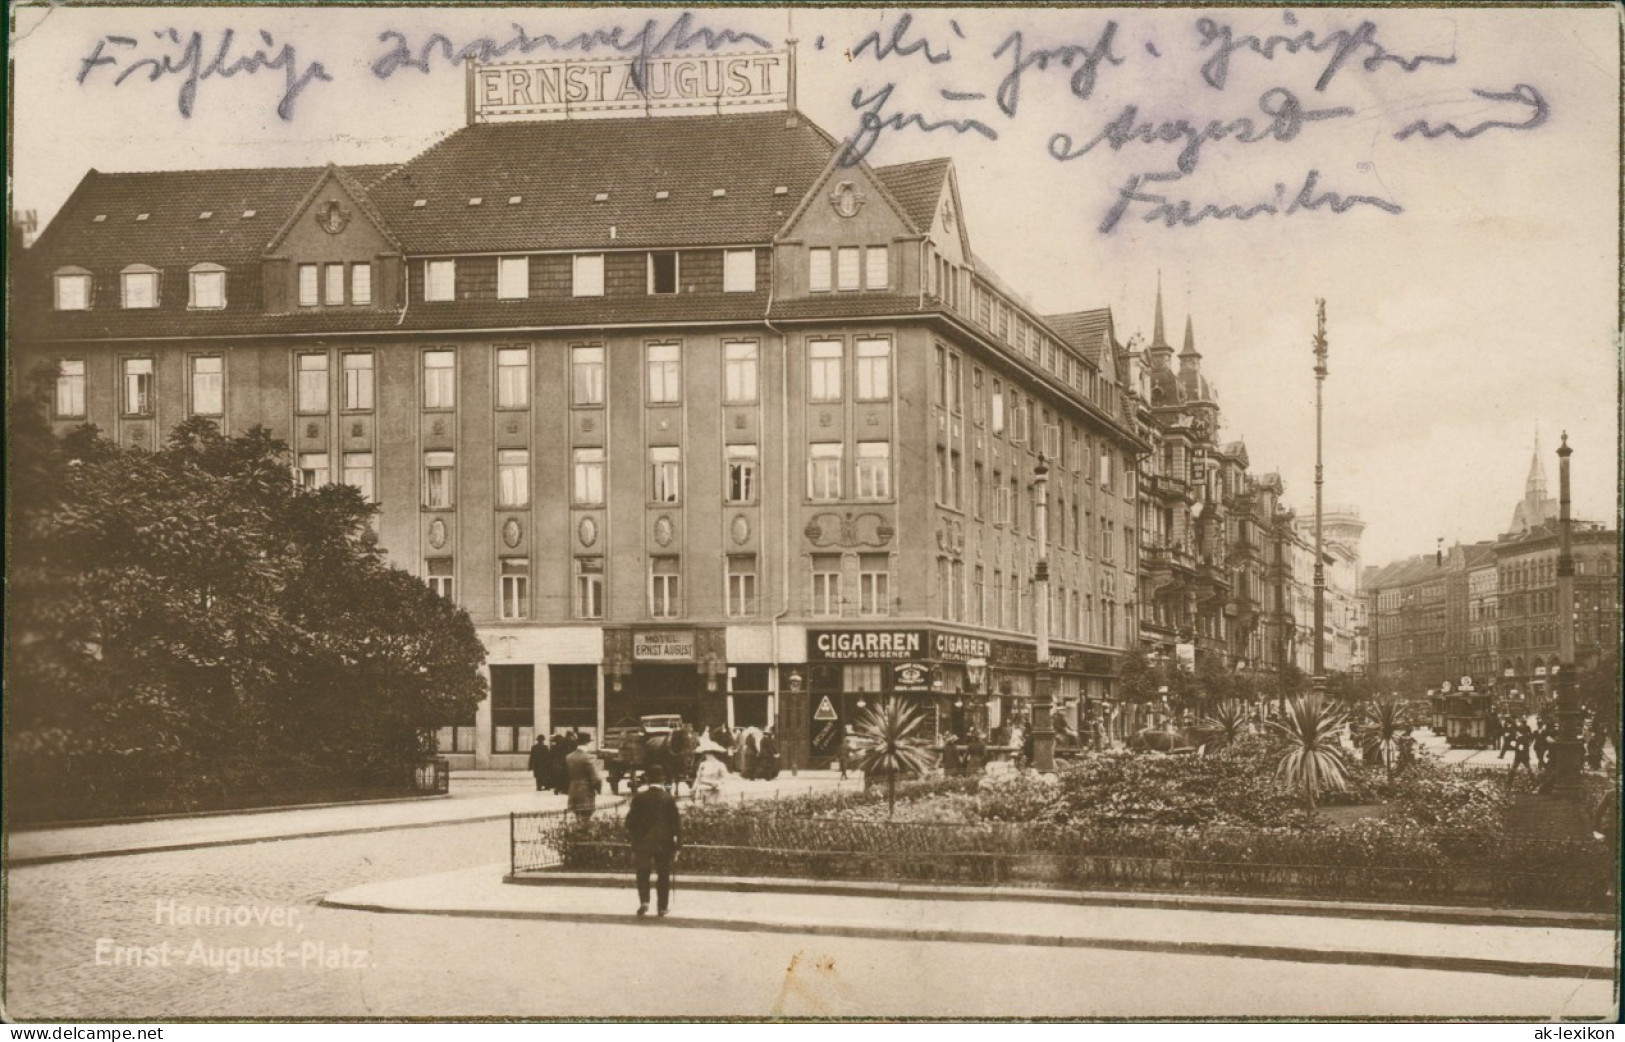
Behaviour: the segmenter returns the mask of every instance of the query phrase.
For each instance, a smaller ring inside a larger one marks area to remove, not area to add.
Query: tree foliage
[[[932,755],[923,739],[917,736],[924,719],[919,711],[894,698],[887,698],[870,708],[858,719],[853,738],[856,766],[867,777],[885,777],[887,784],[888,812],[894,811],[898,776],[921,776],[932,766]]]
[[[1307,696],[1290,701],[1282,718],[1270,723],[1270,729],[1287,745],[1278,765],[1279,777],[1303,791],[1310,814],[1315,813],[1318,794],[1323,790],[1342,791],[1347,785],[1347,774],[1337,735],[1346,720],[1342,710],[1323,704],[1318,697]]]
[[[433,595],[422,582],[385,563],[370,530],[375,509],[348,485],[302,490],[292,478],[286,447],[261,428],[228,438],[203,418],[184,421],[158,453],[117,446],[86,427],[58,439],[34,409],[21,408],[12,412],[11,568],[7,618],[9,655],[6,763],[12,792],[26,801],[50,794],[54,813],[119,810],[133,793],[164,793],[185,806],[188,795],[299,772],[306,777],[398,781],[431,748],[431,728],[467,715],[484,693],[483,652],[466,612]]]

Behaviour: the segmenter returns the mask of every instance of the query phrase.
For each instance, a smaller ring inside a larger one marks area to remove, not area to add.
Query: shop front
[[[983,638],[917,628],[885,630],[809,630],[807,634],[807,729],[810,763],[821,764],[839,757],[839,736],[852,730],[866,710],[880,700],[893,696],[920,713],[924,721],[916,735],[933,745],[949,730],[962,734],[969,726],[987,727],[979,692],[991,643]]]
[[[702,628],[607,629],[604,633],[606,679],[603,716],[607,727],[628,726],[649,715],[677,715],[694,728],[725,724],[727,671],[721,631]]]

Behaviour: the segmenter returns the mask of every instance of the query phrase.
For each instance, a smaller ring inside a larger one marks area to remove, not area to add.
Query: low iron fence
[[[1613,847],[1599,843],[1536,841],[1441,829],[1393,848],[1317,831],[1156,828],[1088,829],[996,823],[970,825],[858,821],[767,813],[685,821],[682,865],[690,874],[935,883],[1207,892],[1331,899],[1604,910],[1612,907],[1611,885],[1619,879]],[[631,861],[621,820],[601,815],[587,822],[558,813],[513,815],[512,870],[518,872],[560,868],[578,871],[625,871]]]

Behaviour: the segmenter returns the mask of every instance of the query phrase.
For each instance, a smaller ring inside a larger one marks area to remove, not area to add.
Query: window
[[[425,561],[426,582],[434,594],[448,601],[454,601],[454,563],[452,558],[432,558]]]
[[[1102,450],[1099,456],[1099,484],[1103,491],[1113,491],[1113,457],[1108,451]]]
[[[75,418],[85,416],[85,392],[86,364],[83,359],[64,359],[59,361],[56,382],[54,405],[54,414],[60,418]]]
[[[809,290],[814,292],[829,291],[832,285],[831,276],[831,250],[827,248],[814,248],[809,251]]]
[[[862,554],[859,560],[859,576],[860,614],[866,616],[883,616],[889,614],[890,599],[889,588],[889,556],[884,554]]]
[[[158,307],[158,271],[142,266],[132,266],[122,272],[122,306],[127,309],[149,309]]]
[[[729,403],[748,403],[757,401],[758,345],[753,341],[725,343],[725,400]]]
[[[54,276],[55,308],[59,310],[86,310],[90,309],[91,285],[91,275],[82,273],[65,273]]]
[[[842,443],[820,443],[809,444],[808,498],[815,501],[839,500],[841,496]]]
[[[1028,442],[1028,425],[1030,414],[1025,407],[1013,405],[1011,410],[1009,435],[1011,442],[1019,444]]]
[[[424,506],[431,508],[450,508],[453,504],[454,453],[449,451],[425,452],[424,459]]]
[[[524,619],[528,617],[529,599],[528,583],[530,572],[530,561],[526,558],[502,558],[500,562],[499,590],[500,602],[500,617],[504,619]]]
[[[353,305],[370,305],[372,301],[372,268],[370,262],[362,262],[351,265],[350,274],[350,300]]]
[[[964,565],[962,561],[956,560],[951,563],[951,619],[961,622],[965,621],[965,588]]]
[[[732,503],[754,503],[757,496],[758,445],[726,445],[727,469],[727,502]]]
[[[841,556],[833,554],[821,554],[812,556],[812,602],[810,610],[812,615],[831,616],[839,615],[841,607],[840,580]]]
[[[865,264],[865,288],[871,290],[883,290],[889,287],[889,251],[887,246],[871,246],[866,249]]]
[[[991,624],[997,628],[1002,628],[1004,624],[1005,609],[1004,594],[1005,587],[1002,570],[996,568],[993,572],[992,595],[992,613]]]
[[[189,274],[189,307],[196,309],[223,309],[226,304],[226,271],[217,265],[197,265],[192,268]]]
[[[995,378],[992,385],[991,410],[992,433],[1002,435],[1005,429],[1005,405],[1001,382]]]
[[[885,441],[871,442],[859,441],[857,445],[856,472],[857,497],[867,499],[886,499],[890,497],[890,443]]]
[[[497,297],[502,300],[523,299],[529,297],[529,257],[498,257],[497,266]]]
[[[587,557],[575,558],[575,617],[583,619],[601,619],[604,615],[603,557]]]
[[[572,384],[572,404],[577,405],[599,405],[603,404],[604,377],[603,354],[604,349],[600,346],[572,347],[571,356]]]
[[[975,565],[973,573],[973,583],[971,603],[971,617],[970,621],[978,625],[986,624],[986,602],[985,571],[983,565]]]
[[[455,406],[455,382],[454,353],[450,351],[428,351],[423,353],[424,398],[423,405],[425,409],[449,409]]]
[[[1011,521],[1011,490],[1003,484],[1001,472],[995,470],[993,475],[994,513],[993,522],[1000,525],[1007,524]]]
[[[343,385],[343,409],[352,411],[372,409],[374,388],[373,355],[369,352],[344,354],[342,361]]]
[[[317,306],[320,302],[319,268],[314,264],[300,264],[297,269],[298,283],[298,302],[300,306]]]
[[[299,388],[297,392],[297,411],[304,413],[325,413],[327,409],[327,354],[300,354],[299,359]]]
[[[984,391],[984,377],[983,370],[978,366],[973,366],[971,394],[972,404],[972,419],[976,425],[981,426],[985,424],[987,407]]]
[[[431,260],[425,262],[425,275],[424,300],[428,302],[442,302],[455,300],[455,260]]]
[[[657,618],[672,618],[680,614],[680,560],[676,557],[663,556],[650,558],[650,614]]]
[[[324,266],[324,303],[328,305],[342,305],[345,300],[346,266],[341,263],[331,263]]]
[[[756,251],[753,249],[724,251],[723,292],[754,292],[756,288]]]
[[[527,506],[529,501],[529,454],[527,450],[517,449],[503,449],[498,451],[498,506],[516,508]]]
[[[948,358],[948,370],[947,403],[950,411],[956,415],[960,413],[962,406],[961,361],[959,355],[950,352]]]
[[[325,453],[304,453],[299,456],[299,478],[301,486],[307,490],[314,490],[330,483],[329,456]]]
[[[528,367],[529,352],[526,347],[499,348],[497,352],[497,404],[499,408],[525,408],[528,404]]]
[[[604,503],[604,478],[605,454],[603,448],[582,448],[574,450],[572,489],[573,500],[578,506],[598,506]]]
[[[367,502],[375,502],[374,471],[374,458],[372,452],[348,452],[343,455],[343,468],[342,477],[343,483],[356,488]]]
[[[973,465],[972,509],[974,516],[978,519],[983,518],[985,510],[985,472],[983,463],[977,460]]]
[[[729,555],[727,559],[727,615],[731,617],[753,617],[757,611],[757,571],[755,555]]]
[[[822,340],[809,343],[809,400],[815,402],[829,402],[841,400],[842,388],[842,343],[837,340]]]
[[[678,273],[678,254],[674,251],[656,251],[648,254],[647,275],[647,290],[649,294],[669,295],[678,293],[679,278]]]
[[[149,358],[130,358],[123,362],[124,390],[123,410],[126,415],[147,415],[151,413],[152,407],[153,375],[153,361]]]
[[[947,399],[947,350],[939,343],[935,348],[935,405],[946,405]]]
[[[857,398],[861,401],[876,401],[889,399],[889,369],[891,346],[889,339],[858,339],[856,343],[856,362]]]
[[[945,504],[955,509],[962,509],[961,486],[960,478],[962,463],[961,453],[953,450],[949,455],[948,467],[946,472],[947,482]]]
[[[651,476],[650,500],[660,503],[679,503],[681,480],[681,448],[668,446],[650,448]]]
[[[221,356],[196,356],[191,359],[191,413],[198,416],[222,416],[224,409],[224,362]]]
[[[681,400],[681,375],[680,344],[652,344],[647,346],[647,360],[646,364],[648,391],[648,403],[653,404],[675,404]]]
[[[842,290],[856,290],[860,288],[860,250],[856,247],[842,247],[837,250],[837,289]]]
[[[601,253],[588,255],[577,255],[572,258],[572,295],[576,297],[603,296],[604,292],[604,257]]]

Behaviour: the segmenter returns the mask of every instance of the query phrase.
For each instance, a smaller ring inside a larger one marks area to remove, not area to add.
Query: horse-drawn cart
[[[635,721],[625,720],[607,729],[601,752],[612,793],[617,794],[621,779],[630,779],[634,788],[644,772],[654,765],[660,767],[667,781],[692,786],[698,762],[695,737],[679,715],[650,715]]]

